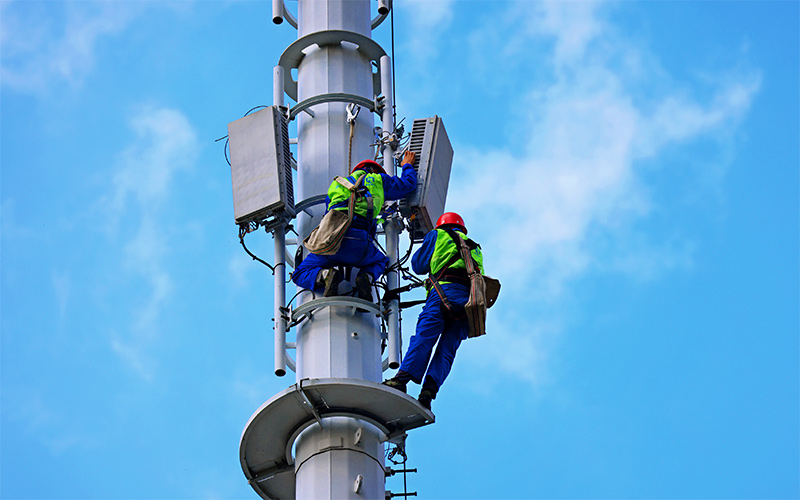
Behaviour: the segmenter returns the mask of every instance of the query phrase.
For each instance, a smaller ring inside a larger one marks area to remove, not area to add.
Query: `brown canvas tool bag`
[[[339,251],[343,239],[352,222],[357,197],[362,196],[357,193],[367,175],[360,176],[355,185],[345,178],[337,176],[334,180],[350,190],[350,194],[347,213],[341,210],[331,209],[324,216],[319,224],[304,241],[304,246],[311,252],[318,255],[332,255]],[[369,202],[368,215],[372,213],[372,198],[368,197]]]

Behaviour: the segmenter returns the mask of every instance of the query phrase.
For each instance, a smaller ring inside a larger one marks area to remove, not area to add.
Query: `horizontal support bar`
[[[322,194],[313,196],[301,201],[295,205],[295,212],[298,213],[305,210],[310,207],[319,204],[323,204],[325,201],[327,196],[326,194]]]
[[[386,54],[383,48],[376,42],[367,36],[344,30],[326,30],[315,32],[298,39],[286,48],[280,57],[278,65],[284,67],[284,90],[291,99],[298,101],[297,82],[293,79],[291,70],[299,67],[302,60],[305,56],[304,50],[315,45],[320,47],[341,45],[341,42],[348,42],[358,46],[357,50],[364,55],[371,61],[379,62],[381,57]],[[376,86],[380,85],[379,79]]]
[[[296,319],[305,314],[311,314],[316,310],[326,307],[337,306],[344,306],[351,307],[355,309],[362,309],[375,314],[376,316],[381,314],[381,310],[377,304],[356,297],[337,296],[333,297],[325,297],[312,300],[301,305],[292,311],[291,318],[293,323]]]
[[[293,120],[301,111],[306,111],[309,107],[328,102],[343,102],[354,103],[365,107],[373,112],[377,109],[375,101],[358,95],[345,93],[328,93],[326,94],[320,94],[307,99],[300,102],[290,109],[288,119]]]

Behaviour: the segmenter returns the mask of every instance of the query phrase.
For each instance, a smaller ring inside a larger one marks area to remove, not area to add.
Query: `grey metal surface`
[[[377,43],[370,38],[361,34],[344,30],[325,30],[312,33],[298,39],[286,48],[279,60],[279,65],[284,68],[284,90],[289,97],[296,101],[298,100],[298,82],[293,79],[291,70],[299,67],[301,62],[306,55],[304,50],[315,45],[320,47],[341,45],[341,42],[347,42],[356,45],[359,51],[371,61],[378,61],[386,53]],[[380,75],[373,75],[374,94],[380,94]]]
[[[294,192],[292,184],[287,124],[276,106],[271,106],[228,124],[235,220],[237,224],[258,220],[276,214],[294,216]]]
[[[414,120],[409,143],[409,149],[418,155],[414,165],[418,176],[418,184],[415,193],[406,200],[401,201],[401,211],[406,217],[416,213],[412,227],[413,231],[412,237],[416,241],[422,240],[427,232],[433,229],[436,221],[444,211],[453,155],[453,150],[442,121],[440,117],[435,116],[427,118]]]
[[[422,407],[414,398],[378,383],[354,379],[329,378],[325,379],[304,379],[276,395],[259,408],[248,421],[240,441],[240,462],[249,483],[263,499],[293,499],[295,494],[294,459],[292,452],[293,442],[304,428],[321,421],[324,427],[325,418],[337,416],[348,416],[366,421],[380,429],[390,439],[408,431],[434,422],[435,418],[432,412]]]
[[[322,308],[334,306],[343,306],[350,307],[352,313],[361,312],[370,312],[376,315],[380,315],[381,311],[380,307],[376,304],[356,297],[339,296],[325,297],[315,299],[305,303],[292,310],[291,317],[293,322],[305,314],[312,316],[314,311]]]

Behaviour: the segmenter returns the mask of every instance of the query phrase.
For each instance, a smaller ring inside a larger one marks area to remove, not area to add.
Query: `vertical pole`
[[[381,89],[384,99],[384,106],[382,114],[382,127],[384,136],[390,135],[394,132],[393,113],[391,59],[388,55],[383,55],[380,60]],[[388,303],[389,313],[387,322],[388,338],[388,361],[390,369],[397,369],[400,365],[400,353],[402,349],[399,326],[399,299],[393,299]],[[387,256],[390,262],[390,268],[398,262],[399,256],[399,229],[396,220],[390,220],[385,227]],[[387,142],[383,147],[384,169],[391,175],[395,174],[394,154],[396,150]],[[397,270],[387,272],[387,285],[389,290],[396,289],[399,285],[399,278]]]
[[[283,21],[283,0],[272,0],[272,6],[273,22],[276,24],[281,24]]]
[[[281,65],[276,65],[273,70],[273,105],[284,107],[284,69]]]
[[[274,258],[275,262],[274,271],[274,369],[276,376],[284,376],[286,373],[286,323],[284,313],[282,309],[285,307],[285,278],[286,274],[285,257],[285,224],[281,224],[274,232]]]
[[[295,443],[296,499],[382,499],[385,495],[385,478],[381,432],[369,423],[350,417],[331,417],[310,426],[301,433]],[[312,317],[298,325],[296,344],[297,367],[296,374],[298,382],[308,378],[352,378],[379,382],[381,377],[380,330],[378,321],[373,315],[353,312],[351,307],[331,306],[315,310]],[[348,150],[352,146],[352,162],[356,163],[369,156],[374,122],[372,114],[364,110],[358,114],[351,145],[345,103],[332,102],[314,106],[314,117],[301,113],[297,118],[298,144],[298,196],[301,200],[325,193],[334,176],[348,174],[351,166],[347,164]],[[371,64],[368,57],[350,47],[327,45],[308,49],[298,67],[298,101],[325,93],[349,93],[373,99],[374,94]],[[370,0],[298,0],[298,37],[325,30],[345,30],[371,37]],[[320,221],[324,211],[321,207],[312,216],[302,213],[298,215],[298,241],[302,241]],[[315,298],[307,290],[298,297],[299,304]]]
[[[284,376],[286,372],[286,323],[283,310],[285,306],[285,279],[286,275],[285,256],[285,225],[283,224],[274,230],[274,259],[275,263],[274,286],[274,371],[277,376]],[[273,105],[284,107],[284,69],[280,66],[275,66],[273,72]]]

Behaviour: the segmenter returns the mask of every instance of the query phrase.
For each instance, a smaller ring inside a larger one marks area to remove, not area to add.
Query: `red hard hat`
[[[371,160],[364,160],[359,163],[351,170],[351,174],[357,170],[361,169],[366,170],[373,173],[381,173],[386,174],[386,173],[382,166],[376,162]]]
[[[436,229],[444,225],[451,225],[455,226],[460,229],[467,235],[467,230],[465,226],[464,222],[461,216],[454,212],[447,212],[441,215],[436,223]]]

